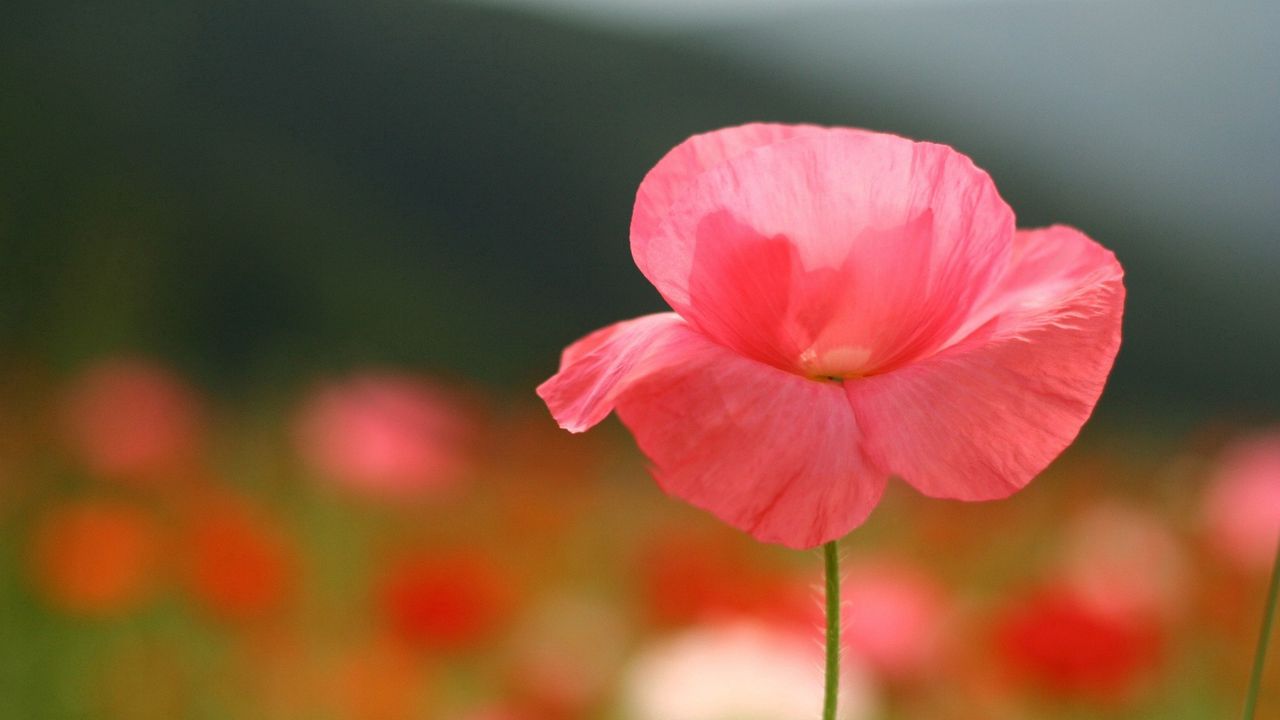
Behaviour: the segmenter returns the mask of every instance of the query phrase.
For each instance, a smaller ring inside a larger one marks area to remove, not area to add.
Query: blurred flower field
[[[503,397],[471,384],[380,368],[299,381],[295,388],[226,400],[153,359],[105,358],[66,374],[10,364],[0,383],[0,718],[284,718],[491,720],[787,720],[817,716],[821,670],[818,554],[763,545],[663,495],[647,476],[642,458],[616,424],[580,436],[560,432],[534,397]],[[1226,718],[1238,713],[1256,640],[1268,570],[1280,530],[1280,430],[1221,423],[1178,436],[1099,423],[1027,490],[1000,504],[927,501],[896,481],[869,522],[844,541],[844,718],[958,720],[1048,718]],[[1258,717],[1280,717],[1280,663],[1271,658]]]

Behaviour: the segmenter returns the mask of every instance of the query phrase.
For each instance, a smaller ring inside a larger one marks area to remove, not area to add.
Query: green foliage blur
[[[1166,417],[1231,412],[1272,418],[1280,407],[1280,339],[1260,324],[1280,310],[1262,267],[1248,279],[1226,265],[1191,262],[1182,247],[1226,242],[1152,214],[1125,213],[1125,202],[1064,181],[1060,170],[990,132],[939,113],[922,98],[895,95],[854,66],[842,73],[840,94],[766,70],[767,47],[749,67],[688,33],[626,33],[489,7],[422,0],[225,2],[147,1],[102,5],[18,1],[6,4],[0,38],[0,338],[7,355],[23,354],[65,369],[96,355],[130,349],[163,357],[226,392],[273,385],[304,374],[372,362],[426,368],[524,394],[553,369],[563,344],[610,321],[663,308],[661,300],[630,263],[626,234],[633,192],[644,173],[667,149],[692,133],[752,120],[802,121],[866,126],[954,144],[991,172],[1025,227],[1068,221],[1117,251],[1128,271],[1126,342],[1103,411],[1142,416],[1157,407]],[[964,12],[913,8],[900,17],[944,28]],[[1236,234],[1258,232],[1224,208],[1218,227]],[[994,10],[986,14],[1025,27],[1035,16]],[[1033,67],[1054,83],[1052,56]]]

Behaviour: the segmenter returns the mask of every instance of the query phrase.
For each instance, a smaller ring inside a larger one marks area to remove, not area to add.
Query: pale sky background
[[[976,158],[1017,157],[1051,183],[1040,190],[1146,227],[1146,247],[1211,301],[1231,308],[1250,297],[1249,315],[1273,325],[1280,311],[1280,111],[1280,0],[843,0],[471,0],[516,7],[614,31],[667,36],[749,69],[762,79],[802,87],[851,111],[848,124],[859,123],[858,107],[890,105],[899,125],[877,128],[950,144]],[[1071,217],[1050,217],[1037,222],[1071,222]],[[745,118],[763,120],[797,120],[805,118]],[[1280,338],[1267,336],[1274,350]]]
[[[709,26],[761,20],[819,9],[836,9],[854,6],[909,6],[987,4],[994,2],[1026,4],[1061,1],[1057,0],[469,0],[478,4],[527,8],[552,15],[569,16],[588,21],[609,24],[645,24],[660,28],[686,29],[690,26]]]
[[[1219,255],[1224,245],[1235,247],[1247,276],[1273,284],[1280,278],[1261,278],[1253,263],[1280,255],[1280,241],[1271,229],[1280,224],[1280,86],[1280,2],[1273,0],[573,0],[469,0],[483,5],[515,7],[583,23],[684,37],[766,75],[813,87],[843,99],[888,98],[949,117],[956,137],[929,138],[965,147],[967,127],[977,135],[998,135],[1030,157],[1042,157],[1066,182],[1085,183],[1136,213],[1175,211],[1166,222],[1191,224],[1214,242],[1184,249],[1188,254]]]

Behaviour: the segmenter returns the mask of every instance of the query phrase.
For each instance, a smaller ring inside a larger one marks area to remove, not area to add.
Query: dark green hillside
[[[626,244],[631,199],[642,174],[666,149],[692,132],[754,119],[805,120],[903,129],[945,128],[945,118],[922,124],[909,99],[880,94],[830,96],[817,81],[802,88],[765,69],[750,71],[689,38],[641,38],[499,11],[416,0],[222,2],[144,1],[114,4],[9,3],[0,30],[0,333],[5,349],[66,365],[95,354],[133,348],[171,358],[205,380],[233,388],[359,363],[401,363],[523,389],[551,369],[564,342],[606,322],[662,308],[661,301],[633,267]],[[1214,306],[1213,293],[1148,235],[1158,224],[1139,225],[1069,195],[1073,223],[1097,232],[1121,252],[1141,300],[1113,393],[1128,400],[1193,393],[1209,404],[1276,409],[1276,342],[1260,342],[1261,353],[1225,352],[1206,337],[1206,356],[1233,359],[1224,374],[1204,365],[1204,358],[1163,352],[1182,330],[1248,322],[1244,308]],[[1023,218],[1058,217],[1062,209],[1049,168],[1041,168],[991,142],[967,149],[994,172]]]

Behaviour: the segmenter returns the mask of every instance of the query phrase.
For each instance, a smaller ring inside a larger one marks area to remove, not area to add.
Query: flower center
[[[866,365],[871,356],[870,348],[848,345],[820,349],[813,345],[800,354],[799,363],[805,375],[813,379],[839,381],[861,377],[865,374]]]

